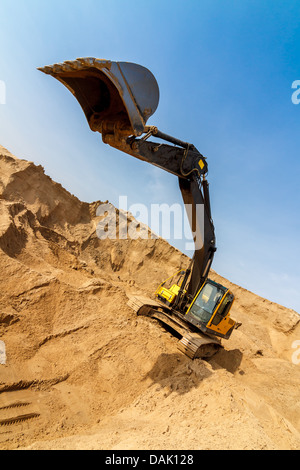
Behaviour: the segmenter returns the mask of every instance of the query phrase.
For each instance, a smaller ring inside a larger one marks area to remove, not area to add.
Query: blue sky
[[[149,2],[142,0],[51,0],[0,0],[0,80],[6,84],[6,105],[0,104],[0,143],[18,156],[44,166],[45,172],[83,201],[108,200],[118,207],[119,195],[128,197],[128,204],[182,203],[176,177],[121,153],[103,144],[100,134],[92,133],[77,102],[67,90],[55,80],[37,71],[36,67],[86,56],[140,63],[150,69],[157,79],[160,89],[160,105],[148,124],[157,125],[160,130],[194,144],[208,159],[213,218],[215,223],[218,249],[213,266],[215,270],[232,281],[262,296],[300,312],[300,251],[299,190],[300,168],[300,106],[292,103],[292,83],[300,78],[300,1],[278,0],[153,0]],[[184,251],[184,241],[169,240]]]

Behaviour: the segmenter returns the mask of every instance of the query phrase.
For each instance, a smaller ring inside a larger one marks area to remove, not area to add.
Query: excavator
[[[234,301],[234,295],[228,288],[208,278],[209,273],[216,249],[215,231],[212,218],[208,183],[207,179],[208,167],[206,159],[192,144],[180,140],[162,132],[157,127],[145,125],[156,110],[159,102],[159,89],[156,79],[148,69],[135,63],[112,61],[90,57],[86,57],[37,68],[44,73],[52,76],[61,82],[74,96],[82,108],[91,130],[102,134],[103,142],[127,154],[156,166],[178,177],[179,186],[187,213],[195,244],[194,254],[187,269],[179,271],[158,286],[153,299],[135,296],[130,299],[128,304],[137,314],[155,319],[162,324],[178,338],[178,349],[192,359],[212,357],[222,346],[221,340],[230,338],[232,332],[241,325],[230,317],[230,311]]]

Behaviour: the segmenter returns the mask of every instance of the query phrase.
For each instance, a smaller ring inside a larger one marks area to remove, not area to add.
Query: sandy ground
[[[292,346],[300,337],[300,317],[296,312],[271,302],[225,280],[213,271],[211,277],[231,287],[236,295],[232,316],[243,323],[218,354],[208,361],[189,359],[177,349],[177,340],[154,321],[136,316],[127,305],[128,295],[135,294],[152,295],[160,282],[188,263],[188,259],[162,239],[144,240],[99,240],[96,234],[97,223],[96,210],[101,203],[83,203],[45,175],[43,169],[28,161],[17,159],[0,145],[0,284],[1,288],[0,337],[6,347],[6,364],[0,364],[0,449],[160,449],[194,450],[200,449],[300,449],[300,367],[292,359],[296,352]]]

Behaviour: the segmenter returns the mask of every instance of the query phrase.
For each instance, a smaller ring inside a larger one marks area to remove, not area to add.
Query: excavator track
[[[199,333],[188,333],[183,337],[182,337],[178,344],[178,349],[186,355],[192,359],[200,358],[204,359],[209,358],[216,354],[222,346],[219,342],[214,340]]]
[[[166,325],[177,332],[176,333],[182,337],[178,342],[177,346],[179,350],[191,359],[202,358],[209,358],[216,354],[222,347],[221,342],[217,339],[213,338],[198,331],[191,331],[181,317],[181,316],[173,314],[171,309],[168,309],[162,304],[149,298],[137,296],[132,296],[129,300],[128,304],[138,315],[153,318]]]

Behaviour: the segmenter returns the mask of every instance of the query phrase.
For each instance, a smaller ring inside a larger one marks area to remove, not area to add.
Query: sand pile
[[[99,219],[96,212],[101,202],[83,203],[45,175],[43,169],[27,161],[18,159],[0,146],[0,292],[1,298],[0,321],[0,340],[5,347],[0,365],[0,448],[61,449],[300,449],[300,367],[292,359],[294,342],[300,339],[300,318],[297,313],[259,297],[221,278],[215,272],[210,276],[231,286],[237,298],[232,316],[243,324],[224,345],[225,349],[208,361],[192,361],[177,350],[177,340],[154,321],[136,317],[127,305],[129,294],[151,295],[160,282],[188,263],[188,258],[161,239],[138,240],[98,240],[96,229]]]

